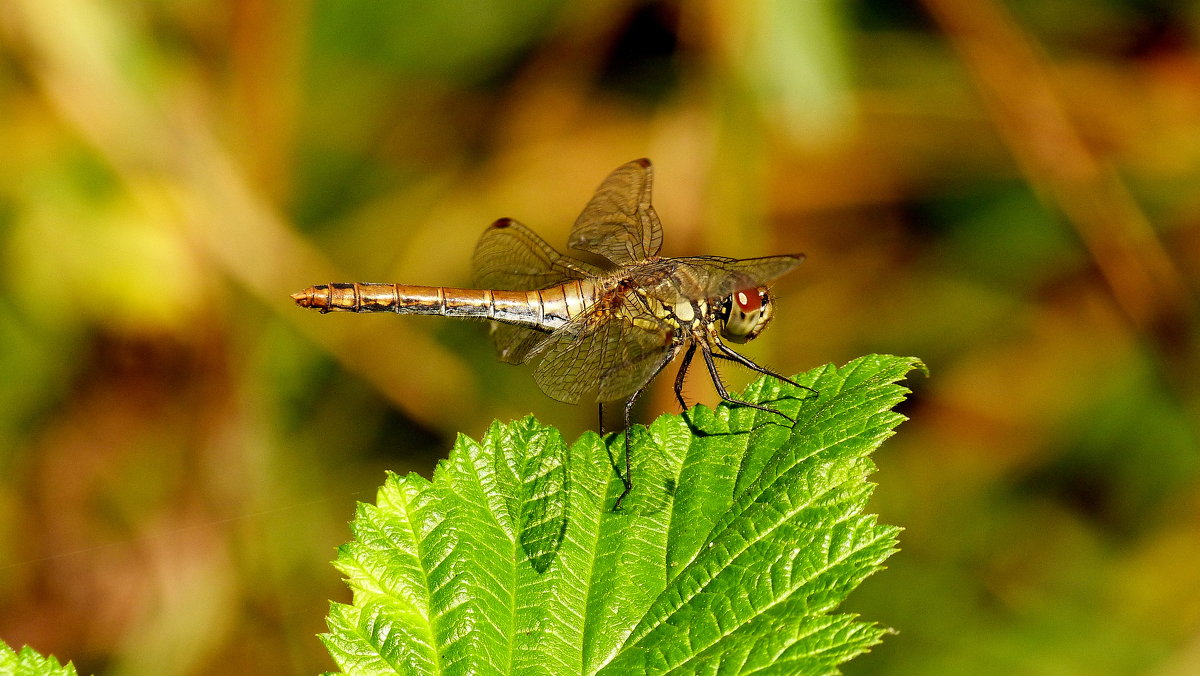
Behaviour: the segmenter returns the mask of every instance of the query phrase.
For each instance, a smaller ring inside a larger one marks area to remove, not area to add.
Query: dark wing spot
[[[492,223],[491,228],[500,229],[509,227],[513,223],[513,219],[505,217],[507,218],[501,218]]]

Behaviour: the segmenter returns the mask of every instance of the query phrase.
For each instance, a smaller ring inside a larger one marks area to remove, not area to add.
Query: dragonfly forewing
[[[568,241],[568,248],[598,254],[618,266],[648,260],[658,255],[661,248],[663,235],[661,223],[651,203],[653,171],[650,160],[644,158],[626,163],[612,172],[601,185],[575,222]]]

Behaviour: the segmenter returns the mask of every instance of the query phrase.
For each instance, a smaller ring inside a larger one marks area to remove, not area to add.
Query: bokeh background
[[[572,437],[594,425],[594,408],[560,405],[537,392],[528,370],[497,363],[481,324],[430,318],[315,314],[294,308],[289,293],[328,280],[467,285],[473,242],[495,217],[517,217],[557,244],[606,172],[631,158],[652,157],[668,256],[709,253],[746,257],[804,250],[809,261],[778,284],[776,324],[745,351],[789,374],[874,351],[920,356],[931,368],[902,410],[913,419],[879,451],[875,510],[904,529],[901,552],[851,597],[850,608],[899,631],[846,669],[849,674],[1200,674],[1200,393],[1196,301],[1200,264],[1200,5],[1159,0],[764,0],[717,2],[403,0],[8,0],[0,4],[0,639],[75,661],[82,671],[109,674],[312,673],[333,667],[318,639],[329,600],[350,599],[330,561],[359,500],[371,500],[385,469],[428,473],[459,433],[480,436],[489,421],[535,413]],[[666,378],[641,407],[641,420],[675,409]],[[713,404],[712,386],[694,376],[688,396]]]

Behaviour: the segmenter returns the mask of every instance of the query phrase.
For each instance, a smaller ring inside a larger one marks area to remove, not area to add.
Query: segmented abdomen
[[[384,283],[336,283],[312,286],[292,296],[299,306],[316,309],[323,313],[333,311],[364,312],[388,312],[488,319],[551,332],[595,303],[596,288],[594,283],[586,280],[574,280],[547,289],[528,291],[506,291],[482,289],[464,289]]]

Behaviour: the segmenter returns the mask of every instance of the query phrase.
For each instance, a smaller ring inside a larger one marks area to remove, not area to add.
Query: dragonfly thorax
[[[725,339],[738,344],[744,343],[758,336],[772,318],[773,312],[766,286],[735,291],[720,304],[718,319],[722,324],[721,334]]]

